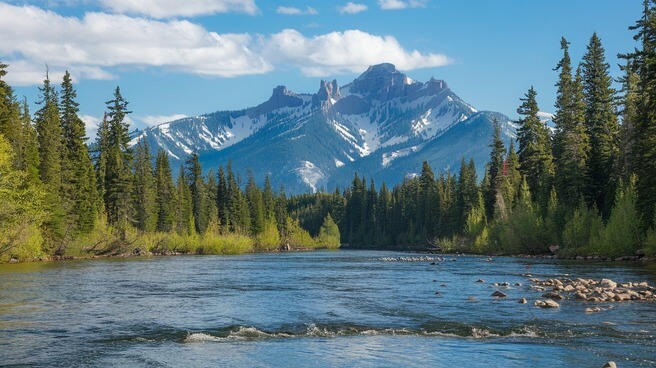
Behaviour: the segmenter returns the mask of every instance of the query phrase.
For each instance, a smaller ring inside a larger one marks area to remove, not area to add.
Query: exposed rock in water
[[[541,300],[536,301],[534,305],[543,308],[559,308],[560,306],[558,303],[550,299],[546,299],[548,300],[540,301]]]
[[[526,304],[527,303],[527,299],[525,298],[520,298],[518,301],[518,303],[522,304]]]
[[[504,298],[508,295],[498,290],[493,293],[492,294],[493,297],[500,298]]]
[[[614,361],[610,361],[606,363],[602,368],[617,368],[617,366],[615,362]]]
[[[609,279],[602,279],[600,283],[600,285],[604,288],[613,289],[617,288],[617,283]]]
[[[484,283],[486,282],[482,279],[479,279],[475,282],[478,283]]]
[[[555,300],[561,300],[565,298],[561,295],[555,292],[547,292],[542,295],[542,297]]]

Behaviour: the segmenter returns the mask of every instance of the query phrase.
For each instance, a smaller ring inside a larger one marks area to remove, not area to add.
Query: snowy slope
[[[237,111],[222,111],[173,121],[144,130],[132,142],[146,138],[152,150],[163,149],[170,155],[173,165],[180,165],[191,152],[197,152],[206,171],[213,170],[231,160],[233,169],[243,177],[249,169],[259,182],[268,174],[274,185],[284,185],[289,192],[314,191],[348,185],[355,170],[365,176],[374,176],[387,179],[389,184],[394,184],[403,178],[405,171],[421,169],[421,159],[426,158],[438,171],[464,155],[477,158],[477,165],[484,165],[478,159],[485,156],[490,137],[491,117],[504,121],[504,133],[511,138],[515,128],[503,114],[480,113],[450,90],[446,82],[432,78],[424,83],[413,80],[397,70],[390,64],[379,64],[371,67],[352,82],[340,87],[336,80],[320,82],[319,90],[313,94],[297,94],[281,86],[275,88],[269,100],[255,107]],[[441,158],[435,152],[450,156]],[[442,137],[451,136],[449,142]],[[468,134],[475,130],[477,135]],[[471,124],[473,118],[478,124]]]

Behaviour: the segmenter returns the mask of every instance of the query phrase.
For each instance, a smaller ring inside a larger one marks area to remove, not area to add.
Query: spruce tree
[[[152,161],[147,141],[141,139],[137,144],[134,157],[134,167],[132,199],[134,214],[134,223],[137,229],[144,232],[153,232],[157,227],[158,219],[157,192],[156,181],[153,174]]]
[[[14,92],[10,85],[2,79],[8,73],[5,69],[9,66],[0,62],[0,132],[8,142],[14,154],[12,155],[13,165],[15,169],[25,170],[25,166],[23,160],[23,138],[21,122],[20,109],[19,105],[15,99]]]
[[[85,123],[78,117],[79,105],[76,100],[77,94],[72,84],[70,74],[66,71],[61,86],[60,119],[63,138],[62,175],[63,196],[68,212],[68,217],[77,231],[84,233],[89,231],[93,228],[97,214],[97,197],[96,183],[93,175],[89,175],[94,171],[88,148],[85,143],[86,138]]]
[[[181,235],[191,235],[195,233],[195,226],[193,213],[192,196],[191,191],[188,185],[188,180],[185,174],[185,169],[182,165],[179,170],[179,174],[176,185],[176,197],[175,220],[175,228],[177,233]]]
[[[170,166],[169,158],[164,150],[159,149],[157,154],[156,163],[155,179],[156,185],[156,205],[157,223],[156,230],[160,232],[168,232],[172,231],[175,220],[176,189],[173,183],[172,174]]]
[[[559,80],[556,85],[558,89],[555,107],[556,111],[554,118],[556,129],[553,145],[553,149],[555,176],[554,184],[563,203],[568,204],[573,207],[582,195],[589,152],[589,138],[585,123],[585,105],[581,73],[581,68],[577,69],[576,78],[572,78],[572,71],[569,53],[569,43],[562,37],[561,44],[563,55],[555,70],[560,70]]]
[[[546,203],[552,183],[553,171],[553,162],[549,132],[547,127],[540,119],[538,115],[539,110],[536,98],[537,93],[532,86],[528,91],[524,98],[519,99],[522,103],[516,112],[521,116],[518,121],[519,127],[517,134],[517,138],[519,146],[518,153],[521,173],[525,176],[530,190],[533,195],[533,200]]]
[[[633,174],[635,174],[634,161],[634,150],[636,135],[636,127],[638,116],[639,92],[639,80],[638,69],[635,60],[627,57],[626,64],[621,67],[625,74],[620,80],[622,87],[621,109],[620,114],[622,122],[620,130],[621,143],[620,150],[620,160],[621,178],[627,183]]]
[[[250,226],[251,234],[256,236],[262,233],[265,228],[265,212],[262,193],[255,183],[255,180],[252,172],[249,172],[248,181],[246,186],[245,195],[248,205],[250,216]]]
[[[605,60],[605,51],[598,36],[595,32],[591,38],[581,64],[583,76],[583,84],[586,106],[585,119],[590,140],[590,156],[588,162],[585,195],[589,205],[595,206],[607,217],[612,206],[616,182],[616,176],[614,170],[619,159],[619,124],[614,106],[615,90],[611,87],[612,79],[609,74],[609,65]]]
[[[654,108],[654,101],[656,101],[656,3],[652,0],[645,0],[642,18],[630,29],[638,31],[634,37],[641,45],[640,49],[628,56],[635,61],[638,76],[637,101],[637,112],[635,122],[635,130],[632,162],[634,170],[637,175],[636,189],[637,195],[637,207],[642,220],[642,228],[646,231],[654,222],[654,212],[656,208],[656,149],[656,112]]]
[[[25,98],[22,103],[21,126],[22,124],[21,141],[21,146],[20,151],[16,156],[20,155],[20,160],[19,169],[24,170],[27,174],[27,178],[30,182],[35,183],[39,181],[39,156],[37,134],[36,130],[32,122],[28,104]]]
[[[501,189],[503,178],[503,168],[504,162],[505,146],[501,137],[501,125],[499,121],[495,119],[493,123],[494,129],[493,139],[490,145],[491,150],[489,162],[487,168],[488,185],[484,189],[484,202],[486,215],[487,219],[491,221],[494,216],[494,210],[497,199],[497,195]]]
[[[220,166],[218,172],[217,194],[216,197],[218,213],[218,218],[221,229],[224,233],[229,231],[229,219],[231,218],[230,213],[228,191],[228,185],[227,180],[225,176],[224,170],[222,166]]]
[[[41,93],[40,108],[35,115],[35,122],[37,134],[39,157],[39,176],[41,180],[47,187],[47,199],[48,209],[51,215],[45,223],[45,234],[51,246],[60,245],[55,248],[49,249],[49,252],[60,254],[63,250],[61,240],[68,234],[70,229],[66,225],[65,218],[67,214],[61,196],[63,190],[62,183],[62,156],[63,148],[62,133],[59,116],[58,99],[56,92],[50,83],[47,71],[43,86],[39,89]]]
[[[43,86],[39,88],[41,94],[41,99],[38,103],[42,106],[36,113],[36,124],[39,152],[39,159],[40,163],[39,172],[42,182],[58,193],[61,189],[62,185],[62,152],[64,151],[62,145],[62,132],[60,123],[58,101],[57,93],[51,85],[47,71]]]
[[[201,234],[205,232],[209,220],[206,211],[206,196],[204,179],[202,175],[202,170],[197,153],[193,152],[187,160],[185,168],[189,187],[191,192],[194,221],[196,232]]]
[[[128,102],[121,96],[120,87],[116,87],[113,99],[106,102],[108,110],[108,124],[106,150],[106,158],[104,198],[107,216],[110,223],[124,225],[130,223],[131,195],[131,187],[132,179],[131,174],[132,150],[129,146],[129,124],[125,119],[130,112],[127,108]]]

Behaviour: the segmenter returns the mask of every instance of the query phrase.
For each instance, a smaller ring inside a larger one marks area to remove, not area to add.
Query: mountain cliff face
[[[316,94],[296,94],[281,86],[275,88],[269,100],[255,107],[237,111],[223,111],[177,120],[144,130],[133,140],[146,139],[153,150],[164,149],[171,157],[173,165],[179,165],[192,152],[197,152],[206,171],[231,162],[234,170],[243,176],[250,169],[260,183],[268,174],[275,185],[284,185],[287,191],[296,193],[348,186],[355,172],[392,185],[420,170],[422,161],[427,160],[435,170],[457,170],[462,157],[475,159],[480,172],[488,158],[493,118],[501,121],[506,139],[514,137],[515,127],[505,115],[491,112],[479,112],[452,92],[444,81],[432,79],[425,83],[414,81],[387,63],[371,67],[351,83],[339,88],[337,81],[322,81]]]

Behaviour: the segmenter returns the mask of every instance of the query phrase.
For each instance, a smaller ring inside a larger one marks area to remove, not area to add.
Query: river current
[[[600,367],[611,359],[621,367],[656,367],[656,302],[604,303],[602,313],[585,313],[591,303],[563,299],[560,308],[542,309],[532,305],[542,294],[531,289],[527,274],[535,278],[610,278],[619,282],[645,281],[656,285],[656,268],[638,264],[556,262],[552,260],[463,256],[439,256],[370,251],[328,251],[227,256],[190,256],[92,260],[0,265],[0,366],[95,367],[270,367]],[[496,289],[509,295],[501,300],[490,296]],[[516,303],[522,297],[529,299],[527,304]],[[504,281],[512,286],[493,286]]]

